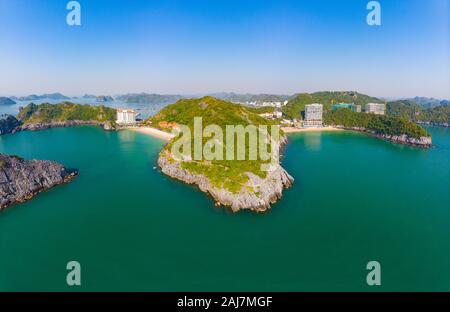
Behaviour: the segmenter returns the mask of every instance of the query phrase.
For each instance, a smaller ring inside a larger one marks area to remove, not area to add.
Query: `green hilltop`
[[[220,126],[231,125],[241,125],[245,126],[250,124],[259,125],[269,125],[273,123],[257,114],[254,109],[209,96],[197,99],[182,99],[173,104],[167,106],[161,110],[155,115],[147,120],[158,128],[158,123],[163,121],[176,123],[191,126],[193,125],[194,117],[203,117],[203,124],[216,124]]]
[[[116,119],[116,110],[102,105],[98,106],[85,105],[68,102],[64,102],[57,104],[52,104],[46,103],[38,105],[31,103],[20,110],[17,118],[24,124],[52,123],[53,122],[78,121],[96,121],[100,122],[113,121]]]
[[[322,91],[309,94],[310,93],[303,93],[295,95],[282,109],[284,115],[290,118],[303,119],[301,114],[305,109],[305,105],[316,103],[324,104],[324,110],[331,109],[332,104],[341,103],[352,103],[356,105],[361,105],[363,109],[367,103],[383,103],[383,100],[353,91]]]
[[[167,131],[171,129],[162,126],[168,123],[175,123],[179,125],[186,125],[193,129],[194,117],[202,117],[203,127],[211,124],[215,124],[221,127],[223,131],[223,137],[226,138],[226,125],[231,125],[235,126],[240,125],[244,126],[251,125],[270,125],[274,123],[261,117],[244,106],[207,96],[199,99],[184,99],[180,100],[174,104],[167,106],[154,116],[149,118],[146,122],[157,128]],[[224,160],[203,161],[182,161],[181,167],[193,173],[205,175],[215,187],[224,188],[234,193],[238,193],[249,179],[245,172],[251,172],[263,178],[266,176],[266,172],[260,169],[264,161],[260,160],[248,160],[248,139],[246,139],[246,160],[225,160],[225,152],[224,155]],[[161,153],[167,155],[172,145],[170,142]],[[205,138],[202,143],[203,147],[208,139]]]

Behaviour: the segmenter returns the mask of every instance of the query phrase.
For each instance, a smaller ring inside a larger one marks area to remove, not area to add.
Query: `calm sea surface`
[[[41,194],[33,200],[10,208],[0,213],[0,291],[197,291],[371,291],[375,290],[412,291],[450,291],[450,210],[449,197],[450,129],[430,128],[436,147],[426,150],[396,145],[356,133],[309,133],[292,135],[284,152],[283,165],[296,180],[292,188],[285,191],[283,199],[267,214],[240,213],[236,214],[214,207],[213,201],[193,187],[168,179],[155,168],[157,155],[165,142],[134,132],[105,132],[97,126],[53,129],[39,132],[25,132],[0,137],[0,152],[19,155],[25,158],[50,159],[80,170],[80,175],[71,183]],[[66,265],[71,259],[81,263],[82,286],[74,289],[66,285]],[[372,288],[366,285],[366,264],[373,259],[381,263],[382,287]]]

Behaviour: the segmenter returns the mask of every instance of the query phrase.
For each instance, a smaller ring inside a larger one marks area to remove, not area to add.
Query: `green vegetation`
[[[116,119],[116,111],[115,109],[103,106],[95,106],[76,104],[69,102],[64,102],[57,104],[51,104],[47,103],[38,105],[32,103],[21,109],[17,118],[25,124],[49,123],[53,122],[75,121],[96,121],[100,122],[113,121]]]
[[[339,109],[335,111],[328,111],[324,116],[324,123],[328,125],[340,125],[348,128],[359,127],[364,128],[368,130],[373,131],[377,134],[386,135],[402,135],[404,134],[410,137],[417,138],[425,136],[429,137],[430,136],[427,131],[420,126],[406,119],[392,116],[385,116],[362,113],[356,113],[346,109]]]
[[[250,107],[246,106],[247,110],[254,113],[258,114],[269,113],[273,113],[275,111],[275,107],[270,106],[256,107]]]
[[[225,125],[240,125],[244,126],[251,125],[270,125],[274,123],[259,116],[254,112],[246,107],[211,97],[205,97],[200,99],[183,99],[162,109],[159,113],[147,120],[152,126],[165,130],[171,130],[165,127],[169,122],[172,126],[175,124],[189,126],[193,136],[193,131],[194,117],[202,117],[203,127],[212,124],[216,124],[222,128],[224,140],[226,137]],[[182,161],[181,167],[193,173],[201,174],[207,177],[215,187],[224,188],[234,193],[238,193],[248,181],[248,176],[244,173],[251,172],[263,178],[266,176],[266,172],[260,170],[261,165],[265,162],[259,159],[258,160],[244,160],[240,161],[236,160],[190,161]],[[246,159],[248,159],[248,151],[249,145],[248,136],[246,138]],[[162,152],[169,151],[173,143],[169,143]],[[225,156],[226,145],[224,148],[224,160]],[[202,143],[205,144],[207,140],[204,139]]]
[[[414,120],[415,118],[415,113],[418,112],[422,111],[422,108],[416,103],[410,100],[401,100],[397,101],[393,101],[388,103],[386,109],[386,113],[389,115],[404,118],[410,120]]]
[[[124,101],[128,103],[135,103],[154,104],[169,103],[173,103],[178,100],[182,98],[182,96],[178,95],[168,95],[154,94],[141,93],[137,94],[128,94],[122,95],[117,97],[118,100],[120,100]]]
[[[425,110],[421,112],[420,113],[416,118],[419,121],[423,122],[438,123],[436,124],[450,123],[450,106],[446,105],[442,105],[444,106],[439,106],[434,108]]]
[[[387,111],[388,115],[400,117],[415,121],[441,124],[450,122],[450,106],[444,105],[426,109],[423,108],[415,102],[410,100],[401,100],[399,101],[389,102],[387,107]]]
[[[286,95],[263,94],[252,94],[224,93],[216,93],[214,94],[210,94],[210,96],[223,100],[228,101],[235,103],[256,102],[282,102],[288,99],[290,97]]]
[[[290,118],[303,119],[302,114],[304,111],[307,104],[319,103],[324,105],[324,111],[330,110],[332,105],[338,103],[353,103],[356,105],[360,105],[363,109],[367,103],[382,103],[383,101],[377,98],[371,97],[367,95],[361,94],[357,92],[348,91],[334,92],[324,91],[310,94],[306,93],[302,93],[297,95],[289,101],[287,105],[283,107],[282,112],[283,110],[284,115]]]

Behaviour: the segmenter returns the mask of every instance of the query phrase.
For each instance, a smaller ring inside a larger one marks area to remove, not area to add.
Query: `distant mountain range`
[[[101,95],[102,96],[97,96],[95,97],[97,102],[110,102],[115,100],[110,96],[107,96]]]
[[[13,105],[17,103],[11,99],[7,97],[0,97],[0,105]]]
[[[149,104],[174,103],[180,99],[185,98],[184,96],[178,95],[169,95],[155,94],[141,93],[135,94],[137,93],[130,93],[132,94],[127,94],[118,96],[116,99],[119,100],[129,103]]]
[[[33,94],[28,96],[16,97],[11,97],[11,99],[21,101],[34,101],[43,99],[62,100],[67,100],[71,98],[59,93],[52,93],[50,94],[45,94],[39,95]]]
[[[220,92],[222,93],[218,93],[208,94],[208,95],[216,98],[232,102],[246,103],[247,102],[282,102],[289,99],[292,96],[286,95],[264,94],[251,94],[247,93],[245,94],[241,94],[230,92],[229,93],[225,92]]]
[[[211,96],[220,99],[232,102],[246,103],[247,102],[281,102],[287,100],[291,96],[285,95],[263,94],[243,94],[222,92],[220,93],[216,93],[196,95],[192,96],[193,95],[165,94],[166,95],[160,94],[136,93],[121,95],[115,99],[130,103],[154,104],[169,103],[174,103],[180,99],[189,98],[200,98],[204,96]]]
[[[434,108],[443,105],[449,105],[450,103],[450,101],[448,100],[441,100],[433,98],[423,97],[416,97],[412,98],[404,99],[411,101],[415,103],[423,108],[427,109],[430,108]]]

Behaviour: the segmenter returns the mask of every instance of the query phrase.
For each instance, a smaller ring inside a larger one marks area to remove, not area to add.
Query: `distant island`
[[[100,96],[96,96],[96,101],[99,102],[110,102],[115,100],[110,96],[106,96],[102,95]]]
[[[165,95],[159,94],[137,93],[133,93],[131,94],[127,94],[118,96],[117,99],[123,101],[127,103],[150,104],[164,104],[173,103],[184,97],[180,95]]]
[[[4,97],[0,97],[0,106],[3,105],[14,105],[17,103],[11,99],[12,98]]]
[[[291,97],[287,95],[265,94],[249,94],[251,93],[242,94],[230,92],[223,92],[221,93],[217,93],[209,94],[209,96],[228,101],[235,103],[266,103],[283,102]]]
[[[68,100],[71,98],[59,93],[50,93],[52,94],[47,94],[37,95],[33,94],[28,96],[17,97],[17,100],[20,101],[33,101],[45,99],[58,100]]]

